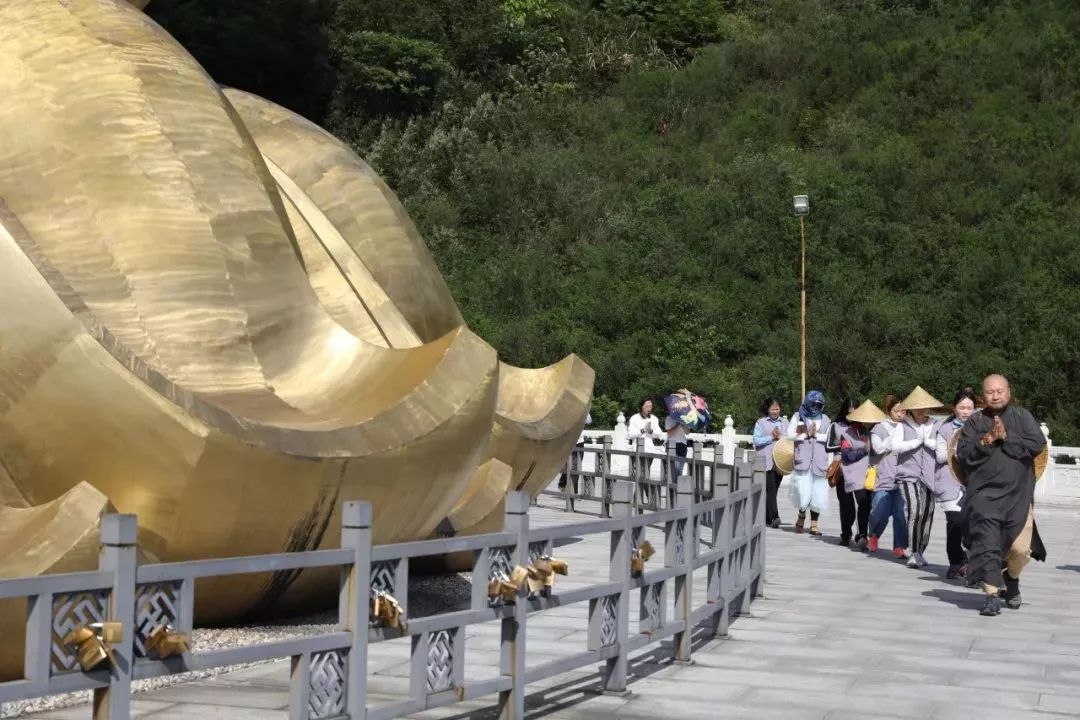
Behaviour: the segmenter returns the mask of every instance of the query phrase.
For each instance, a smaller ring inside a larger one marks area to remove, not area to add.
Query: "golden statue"
[[[375,543],[496,529],[507,489],[537,492],[553,478],[580,432],[592,393],[593,371],[574,355],[544,370],[524,370],[499,363],[495,351],[467,328],[420,235],[391,191],[351,149],[305,119],[255,96],[220,88],[174,40],[131,3],[115,0],[6,0],[0,4],[0,475],[0,578],[96,568],[98,520],[105,511],[138,513],[140,552],[147,561],[173,561],[335,547],[342,501],[360,499],[373,502]],[[199,585],[198,619],[212,623],[256,611],[332,601],[337,575],[329,570],[278,577],[240,577]],[[0,603],[0,634],[22,638],[23,608]],[[0,658],[0,678],[19,674],[21,649],[9,642]]]

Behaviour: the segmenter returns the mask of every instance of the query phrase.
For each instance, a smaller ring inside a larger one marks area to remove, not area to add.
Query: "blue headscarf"
[[[807,419],[813,419],[821,416],[825,405],[825,397],[822,391],[816,390],[811,390],[806,396],[800,408],[799,413],[800,418]]]

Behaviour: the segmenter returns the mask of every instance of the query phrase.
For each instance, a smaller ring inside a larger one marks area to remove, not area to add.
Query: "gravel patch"
[[[231,627],[198,628],[193,631],[192,646],[196,653],[312,636],[332,632],[336,628],[337,610],[331,610],[262,624]],[[471,602],[471,573],[410,577],[408,600],[408,617],[416,618],[468,609]],[[33,699],[0,706],[0,719],[50,711],[90,702],[92,694],[88,691]],[[188,682],[219,676],[232,671],[276,661],[276,659],[154,678],[133,683],[133,692],[140,693]]]

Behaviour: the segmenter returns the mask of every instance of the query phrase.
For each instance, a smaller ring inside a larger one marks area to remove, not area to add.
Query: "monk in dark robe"
[[[999,615],[1002,601],[998,596],[1003,579],[1005,590],[1004,602],[1011,608],[1020,608],[1019,574],[1032,557],[1034,527],[1033,500],[1035,482],[1034,461],[1046,446],[1046,439],[1030,412],[1011,404],[1011,391],[1007,379],[1000,375],[990,375],[983,382],[984,408],[973,414],[963,426],[956,450],[957,459],[967,475],[967,490],[963,501],[962,518],[966,524],[970,545],[968,575],[981,583],[987,598],[980,614]]]

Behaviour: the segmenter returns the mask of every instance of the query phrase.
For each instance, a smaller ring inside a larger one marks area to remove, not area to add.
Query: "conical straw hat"
[[[857,422],[865,424],[872,424],[881,422],[887,419],[887,415],[870,400],[867,400],[855,410],[848,413],[847,419],[853,422]]]
[[[794,441],[786,437],[784,437],[776,441],[773,447],[773,461],[775,469],[783,475],[789,475],[793,472],[794,450]]]
[[[898,406],[900,409],[908,411],[922,409],[936,409],[942,407],[942,403],[929,394],[918,385]]]

